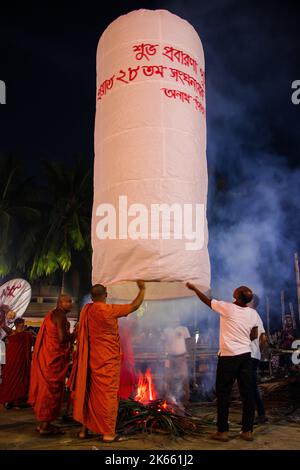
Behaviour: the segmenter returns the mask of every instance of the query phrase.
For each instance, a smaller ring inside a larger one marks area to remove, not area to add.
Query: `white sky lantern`
[[[207,185],[204,56],[201,42],[195,30],[188,22],[165,10],[139,10],[120,17],[111,23],[100,38],[97,53],[97,82],[95,136],[94,199],[92,229],[93,261],[93,284],[100,283],[107,285],[112,296],[120,299],[130,299],[136,292],[135,279],[143,279],[147,282],[147,299],[157,299],[182,297],[192,294],[183,284],[189,279],[204,291],[210,288],[210,266],[207,245],[208,238],[206,215]]]

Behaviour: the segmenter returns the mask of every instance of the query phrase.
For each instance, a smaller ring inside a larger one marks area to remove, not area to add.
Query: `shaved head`
[[[90,293],[93,301],[101,300],[102,301],[106,300],[107,294],[107,292],[106,287],[100,284],[95,284],[97,285],[92,286]]]
[[[253,293],[251,289],[249,287],[245,286],[241,286],[237,288],[236,288],[233,294],[233,296],[235,299],[237,301],[241,303],[246,304],[250,303],[253,297]]]
[[[70,295],[66,294],[60,294],[57,301],[57,308],[59,308],[65,311],[66,312],[70,312],[72,308],[72,299]]]
[[[19,332],[23,332],[25,329],[25,323],[24,319],[20,318],[17,318],[14,323],[16,328],[16,331]]]

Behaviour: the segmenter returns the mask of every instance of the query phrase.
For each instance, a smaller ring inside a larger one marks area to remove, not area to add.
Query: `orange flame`
[[[139,378],[136,396],[135,395],[135,400],[144,403],[148,403],[152,401],[156,400],[156,393],[151,373],[151,369],[149,367],[146,371],[145,376],[140,372],[139,373]]]

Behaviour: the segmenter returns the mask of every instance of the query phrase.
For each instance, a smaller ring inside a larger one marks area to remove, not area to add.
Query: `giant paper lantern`
[[[129,299],[136,293],[135,279],[143,279],[148,281],[146,293],[148,299],[174,298],[190,295],[190,291],[184,286],[184,281],[190,280],[203,290],[208,290],[210,283],[210,266],[207,245],[208,238],[206,215],[207,187],[205,93],[203,49],[199,37],[194,29],[188,22],[165,10],[139,10],[120,17],[111,23],[101,36],[97,52],[97,81],[95,135],[94,196],[92,223],[93,269],[93,283],[101,283],[109,287],[109,291],[114,298]]]

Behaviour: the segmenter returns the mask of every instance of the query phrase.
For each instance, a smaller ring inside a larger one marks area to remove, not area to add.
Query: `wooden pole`
[[[284,324],[285,324],[284,320],[285,312],[285,305],[284,292],[282,289],[281,294],[281,306],[282,322],[282,326],[284,329]]]
[[[268,339],[270,342],[270,305],[269,298],[270,297],[266,296],[266,309],[267,327],[267,333]],[[268,357],[269,361],[268,360],[269,367],[269,376],[272,377],[272,360],[271,362],[272,356],[270,348],[269,351]]]
[[[269,298],[270,297],[266,296],[266,311],[267,327],[267,332],[268,338],[270,335],[270,307]]]
[[[299,326],[300,324],[300,276],[299,267],[298,252],[294,253],[295,268],[296,280],[297,295],[298,303],[298,310]]]
[[[292,318],[293,326],[294,331],[296,328],[296,322],[293,306],[292,302],[289,302],[289,307]]]

